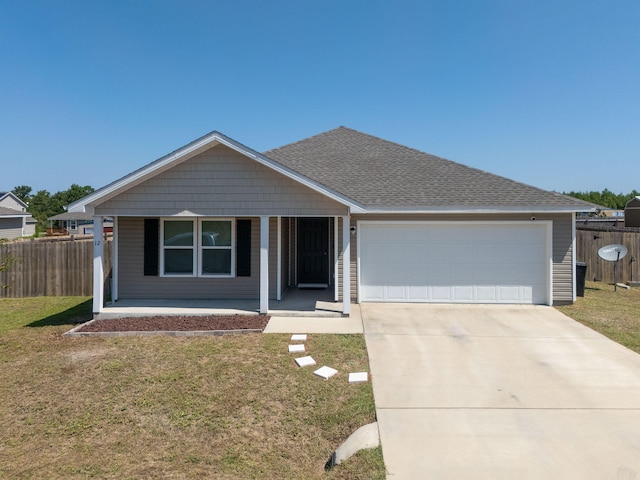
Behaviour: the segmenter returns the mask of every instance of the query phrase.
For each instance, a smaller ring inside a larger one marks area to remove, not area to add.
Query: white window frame
[[[160,219],[160,277],[167,277],[206,278],[234,278],[236,275],[235,269],[236,245],[235,218],[204,217],[200,218],[165,217]],[[223,221],[231,223],[231,245],[218,247],[214,246],[203,246],[201,234],[202,232],[202,223],[208,221]],[[189,246],[173,246],[165,247],[164,242],[165,221],[188,221],[192,222],[192,230],[194,241],[193,245]],[[231,250],[231,266],[229,274],[211,274],[202,272],[202,266],[203,250],[210,249]],[[192,273],[165,273],[165,248],[172,249],[193,250],[192,261]]]
[[[231,278],[235,277],[235,245],[236,241],[235,228],[235,219],[231,218],[203,218],[198,220],[198,239],[197,254],[198,276],[208,278]],[[231,223],[230,224],[231,233],[230,246],[206,246],[201,244],[202,234],[202,223],[210,221],[222,221]],[[204,250],[230,250],[231,254],[230,274],[219,274],[203,273],[202,270],[203,264],[202,260],[204,256],[203,253]]]

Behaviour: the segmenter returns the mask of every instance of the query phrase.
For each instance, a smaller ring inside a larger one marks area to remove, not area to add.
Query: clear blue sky
[[[76,183],[98,188],[215,129],[261,152],[342,125],[549,190],[568,191],[611,190],[618,194],[640,189],[640,0],[298,0],[294,1],[96,0],[0,0],[0,192],[24,184],[54,193]]]

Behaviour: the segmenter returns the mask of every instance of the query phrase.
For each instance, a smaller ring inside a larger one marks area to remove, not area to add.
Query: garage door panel
[[[430,288],[431,292],[431,301],[438,302],[448,302],[452,300],[452,292],[450,286],[434,286]]]
[[[367,285],[365,291],[368,301],[385,301],[385,296],[384,287],[377,285]]]
[[[514,303],[518,303],[521,298],[521,294],[522,290],[520,286],[499,286],[499,301],[506,302]]]
[[[428,287],[424,286],[409,286],[407,293],[407,300],[412,301],[429,301],[429,291]]]
[[[479,303],[549,303],[549,257],[547,243],[547,228],[542,224],[459,224],[431,223],[397,224],[375,224],[363,223],[359,229],[360,281],[360,297],[362,301],[411,301]]]
[[[474,296],[474,288],[471,286],[461,286],[457,285],[452,287],[453,293],[452,300],[458,302],[473,303],[475,299]]]
[[[403,285],[394,286],[392,285],[386,287],[386,300],[391,302],[396,301],[403,301],[407,300],[407,295],[406,293],[407,287]]]
[[[499,300],[498,291],[498,287],[494,286],[478,286],[476,290],[477,296],[477,300],[482,301],[488,303],[497,303]]]

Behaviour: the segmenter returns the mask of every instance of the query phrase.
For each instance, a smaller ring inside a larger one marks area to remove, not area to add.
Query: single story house
[[[93,215],[85,212],[64,212],[48,218],[50,222],[50,227],[47,231],[47,235],[93,235]],[[106,218],[103,222],[103,232],[111,233],[113,230],[112,220]],[[55,222],[56,227],[53,226]],[[61,227],[56,226],[61,225]]]
[[[103,269],[102,222],[107,216],[114,220],[113,299],[259,299],[259,312],[268,313],[270,300],[279,300],[291,288],[332,288],[346,316],[352,302],[413,302],[543,304],[550,305],[572,303],[576,298],[575,247],[575,213],[595,210],[590,203],[530,186],[344,127],[338,128],[261,154],[216,130],[96,191],[68,206],[69,212],[89,212],[94,217],[94,313],[103,309]]]
[[[34,235],[36,228],[36,221],[27,211],[28,205],[24,202],[12,192],[0,192],[0,239],[12,239]]]

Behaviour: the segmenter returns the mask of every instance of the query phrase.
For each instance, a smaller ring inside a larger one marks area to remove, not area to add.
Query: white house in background
[[[36,228],[36,221],[27,210],[28,205],[11,192],[0,192],[0,239],[12,239],[31,236],[35,234]]]
[[[68,211],[94,215],[94,232],[101,232],[104,217],[114,218],[113,299],[255,299],[261,313],[268,313],[270,300],[280,300],[290,288],[332,288],[336,301],[342,301],[344,314],[350,314],[350,302],[408,302],[562,304],[575,301],[575,212],[596,211],[593,204],[514,181],[344,127],[338,128],[264,153],[260,153],[215,131],[149,164],[69,205]],[[103,311],[103,242],[97,239],[94,245],[94,313]]]

